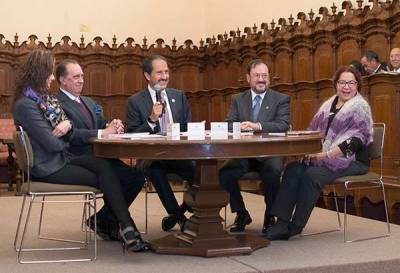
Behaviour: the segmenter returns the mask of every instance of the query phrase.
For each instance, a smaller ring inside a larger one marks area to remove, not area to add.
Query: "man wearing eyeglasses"
[[[400,48],[393,48],[390,53],[390,63],[392,67],[392,72],[400,73]]]
[[[261,59],[257,59],[250,62],[248,66],[247,79],[251,89],[233,96],[230,111],[226,119],[227,122],[240,122],[241,131],[265,132],[285,132],[289,129],[290,119],[290,113],[289,109],[290,97],[284,94],[269,89],[270,80],[268,67]],[[264,233],[275,221],[270,212],[273,202],[279,189],[281,172],[283,167],[283,157],[270,157],[268,158],[236,159],[227,161],[221,169],[219,173],[220,184],[224,189],[230,193],[230,202],[231,210],[237,214],[235,221],[230,230],[232,232],[240,232],[244,231],[246,225],[250,224],[252,220],[249,213],[246,209],[238,184],[238,180],[248,171],[257,171],[260,175],[264,188],[264,195],[266,206],[262,231]]]

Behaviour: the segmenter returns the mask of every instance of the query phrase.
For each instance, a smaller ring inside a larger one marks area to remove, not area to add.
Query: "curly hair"
[[[49,77],[53,72],[55,63],[55,59],[52,53],[48,51],[40,50],[35,50],[28,54],[27,58],[23,63],[21,67],[20,72],[16,80],[15,88],[15,101],[21,96],[25,89],[29,87],[35,90],[40,94],[44,94],[49,92],[47,85],[47,81]]]

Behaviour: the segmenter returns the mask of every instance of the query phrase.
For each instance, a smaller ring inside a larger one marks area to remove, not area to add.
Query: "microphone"
[[[161,93],[160,95],[161,91],[161,86],[159,84],[155,84],[157,85],[154,85],[154,89],[156,94],[156,101],[159,102],[161,101]]]
[[[153,87],[156,93],[156,100],[157,102],[161,102],[161,103],[163,107],[161,115],[165,114],[166,102],[162,100],[161,95],[161,86],[159,84],[155,84],[157,85],[153,85],[155,86]]]

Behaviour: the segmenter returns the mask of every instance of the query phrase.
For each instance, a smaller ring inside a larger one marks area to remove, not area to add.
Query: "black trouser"
[[[291,223],[299,227],[304,227],[306,224],[317,201],[320,195],[321,190],[325,185],[339,177],[364,174],[368,171],[368,166],[358,161],[353,161],[349,167],[343,170],[333,171],[325,167],[308,166],[302,163],[295,161],[297,162],[291,162],[286,168],[284,172],[280,189],[277,197],[272,208],[272,215],[277,216],[278,218]]]
[[[126,203],[129,208],[132,203],[140,192],[145,182],[144,175],[140,172],[133,168],[127,165],[119,159],[106,159],[110,164],[115,173],[119,179],[124,195]],[[98,219],[103,220],[109,222],[115,222],[116,220],[110,208],[106,204],[97,214]]]
[[[131,220],[121,183],[111,166],[110,162],[104,159],[98,158],[88,155],[76,156],[66,165],[58,171],[46,177],[39,178],[41,181],[60,184],[79,185],[85,185],[95,187],[102,190],[105,202],[110,209],[122,228],[124,228],[131,225]]]
[[[167,173],[174,173],[179,175],[182,179],[187,180],[192,180],[194,176],[194,165],[193,161],[185,160],[165,160],[161,161],[154,161],[151,163],[149,175],[152,182],[164,207],[169,214],[174,214],[179,215],[185,212],[187,205],[184,203],[182,208],[180,208],[175,197],[167,178]]]
[[[238,159],[228,160],[219,171],[219,180],[222,187],[230,193],[230,204],[232,212],[236,212],[240,213],[246,210],[240,190],[238,181],[246,172],[253,171],[259,172],[264,188],[264,198],[266,206],[266,210],[265,214],[269,216],[271,208],[279,189],[281,172],[283,168],[283,157],[271,157],[269,158],[243,159]]]

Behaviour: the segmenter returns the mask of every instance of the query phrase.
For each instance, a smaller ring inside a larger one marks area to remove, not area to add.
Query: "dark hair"
[[[358,84],[357,85],[357,91],[360,92],[362,83],[361,80],[361,76],[358,70],[354,67],[350,66],[345,66],[347,67],[341,67],[337,69],[333,77],[333,86],[336,91],[336,89],[337,83],[341,75],[342,74],[346,72],[352,73],[354,76]]]
[[[264,64],[266,65],[262,59],[255,59],[251,61],[250,62],[248,65],[247,70],[247,74],[250,74],[251,70],[255,67],[260,64]]]
[[[152,74],[151,73],[153,69],[152,62],[155,60],[162,60],[166,62],[167,62],[167,59],[164,57],[160,55],[151,55],[153,56],[146,57],[143,61],[142,66],[143,72],[150,74]]]
[[[29,53],[27,57],[23,63],[15,84],[16,90],[15,100],[17,100],[28,87],[32,88],[40,94],[44,94],[49,92],[47,85],[47,80],[53,72],[54,68],[55,59],[52,53],[48,51],[40,50],[36,50]]]
[[[369,62],[374,59],[375,60],[378,62],[379,62],[379,57],[377,53],[371,50],[367,50],[365,54],[364,55],[367,59]]]
[[[360,64],[362,63],[356,60],[353,60],[350,65],[351,66],[352,66],[357,69],[361,76],[365,74],[364,68],[362,64]]]
[[[65,76],[66,75],[67,69],[66,70],[67,65],[72,63],[73,64],[77,64],[79,63],[75,60],[71,59],[66,59],[62,61],[61,62],[61,63],[57,65],[55,73],[56,75],[56,79],[59,85],[60,83],[60,78]]]

